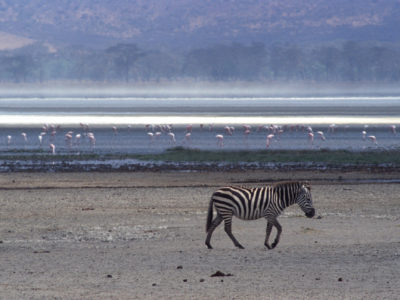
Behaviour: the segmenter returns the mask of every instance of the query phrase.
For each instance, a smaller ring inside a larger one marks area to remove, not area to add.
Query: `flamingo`
[[[73,136],[72,137],[73,132],[71,131],[66,134],[65,135],[65,142],[69,149],[70,147],[71,149],[72,144],[72,140]]]
[[[323,132],[321,131],[317,131],[317,133],[321,140],[325,141],[326,139]]]
[[[171,132],[169,132],[168,135],[170,138],[170,143],[171,143],[175,145],[176,141],[175,134]]]
[[[314,134],[311,132],[308,133],[309,142],[312,146],[313,145],[314,139]]]
[[[24,132],[22,132],[21,135],[23,137],[25,145],[26,143],[27,145],[28,139],[27,138],[27,134]]]
[[[80,126],[84,132],[90,131],[89,130],[89,124],[87,123],[80,123]]]
[[[81,134],[76,134],[75,137],[75,145],[79,145],[80,144]]]
[[[152,132],[148,132],[147,135],[148,135],[150,139],[150,143],[153,143],[154,141],[154,133]]]
[[[269,148],[271,141],[274,137],[276,135],[272,134],[270,134],[267,136],[266,143],[266,148]]]
[[[40,148],[42,146],[43,138],[46,134],[46,132],[41,132],[38,137],[39,141]]]
[[[9,135],[7,137],[7,146],[11,146],[10,145],[12,142],[12,137],[13,136]]]
[[[396,126],[395,125],[391,125],[390,128],[391,132],[394,134],[396,134]]]
[[[362,138],[365,142],[367,133],[364,129],[364,131],[362,131]]]
[[[330,124],[332,125],[329,125],[328,129],[328,133],[331,132],[329,133],[334,133],[337,127],[337,125],[335,124]]]
[[[251,129],[251,126],[249,125],[242,125],[243,128],[245,132],[248,131],[252,130]]]
[[[224,129],[226,134],[228,135],[232,135],[233,133],[233,129],[232,131],[233,127],[227,126],[225,126]]]
[[[185,138],[184,143],[190,144],[191,140],[191,132],[189,132],[185,134]]]
[[[218,134],[215,136],[217,139],[217,147],[218,145],[221,149],[224,145],[223,140],[224,140],[224,136],[222,134]]]
[[[52,155],[55,155],[55,148],[56,148],[54,144],[51,144],[49,145]]]
[[[377,141],[376,137],[373,135],[371,135],[367,137],[371,140],[369,141],[373,142],[376,146],[378,144]]]
[[[113,126],[112,129],[114,133],[114,135],[117,135],[118,133],[117,127],[115,126]]]
[[[53,129],[52,130],[50,134],[51,135],[50,140],[53,141],[54,141],[55,136],[57,132],[55,131],[57,130]]]
[[[87,133],[87,138],[88,136],[91,146],[92,149],[95,145],[96,141],[94,134],[92,132],[88,132],[90,133]]]

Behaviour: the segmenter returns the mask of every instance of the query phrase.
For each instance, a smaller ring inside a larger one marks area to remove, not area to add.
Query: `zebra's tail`
[[[208,211],[206,227],[206,233],[208,232],[211,226],[213,217],[213,197],[211,197],[209,204]]]

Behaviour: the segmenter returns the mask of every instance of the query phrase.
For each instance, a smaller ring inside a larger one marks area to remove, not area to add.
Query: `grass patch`
[[[247,151],[207,150],[188,149],[181,147],[176,147],[157,154],[97,154],[92,152],[77,154],[73,154],[69,153],[53,155],[43,151],[21,152],[13,151],[0,153],[0,160],[7,161],[21,161],[25,160],[36,161],[70,161],[101,160],[116,159],[120,160],[127,159],[135,159],[143,161],[186,162],[195,162],[199,163],[206,162],[249,163],[314,163],[339,164],[350,164],[361,165],[370,164],[374,165],[381,164],[400,164],[400,150],[383,150],[363,151],[357,152],[342,150],[269,150]]]
[[[233,163],[244,162],[253,163],[251,162],[266,163],[287,163],[292,162],[299,163],[316,162],[338,164],[376,164],[391,163],[400,164],[400,151],[396,150],[386,151],[371,151],[355,152],[343,150],[270,150],[248,151],[224,151],[226,150],[215,151],[188,149],[179,147],[171,149],[159,154],[142,155],[138,155],[136,159],[147,160],[179,162],[183,161],[194,162],[228,162]]]

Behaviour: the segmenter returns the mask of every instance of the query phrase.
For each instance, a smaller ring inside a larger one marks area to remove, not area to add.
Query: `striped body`
[[[224,220],[225,230],[236,246],[240,248],[243,248],[234,237],[231,231],[232,215],[244,220],[254,220],[263,217],[267,218],[267,234],[265,244],[268,248],[273,248],[277,245],[281,231],[281,227],[277,220],[277,218],[285,208],[297,202],[308,217],[312,217],[315,211],[312,205],[310,186],[308,182],[286,182],[273,185],[255,188],[237,187],[225,187],[214,192],[210,201],[206,228],[207,234],[206,245],[211,249],[210,241],[212,233],[219,224]],[[274,225],[278,231],[277,237],[271,247],[268,243],[269,236]],[[215,207],[217,214],[216,218],[212,221],[213,213],[213,207]]]

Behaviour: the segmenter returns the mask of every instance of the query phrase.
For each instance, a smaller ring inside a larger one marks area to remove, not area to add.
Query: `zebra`
[[[269,185],[262,187],[253,188],[239,187],[223,187],[214,192],[209,203],[206,230],[207,235],[205,243],[209,249],[212,249],[210,242],[212,234],[216,227],[223,221],[225,231],[236,247],[243,249],[245,248],[236,240],[231,231],[232,215],[244,220],[253,220],[265,217],[267,221],[265,242],[264,244],[268,249],[272,249],[276,247],[279,241],[282,230],[282,228],[277,219],[284,209],[292,204],[297,203],[308,218],[312,218],[315,214],[315,210],[313,206],[311,192],[311,186],[309,182],[290,181],[288,182],[281,182],[274,185]],[[268,241],[274,225],[278,231],[274,241],[270,246]],[[213,206],[217,210],[217,215],[213,221]]]

